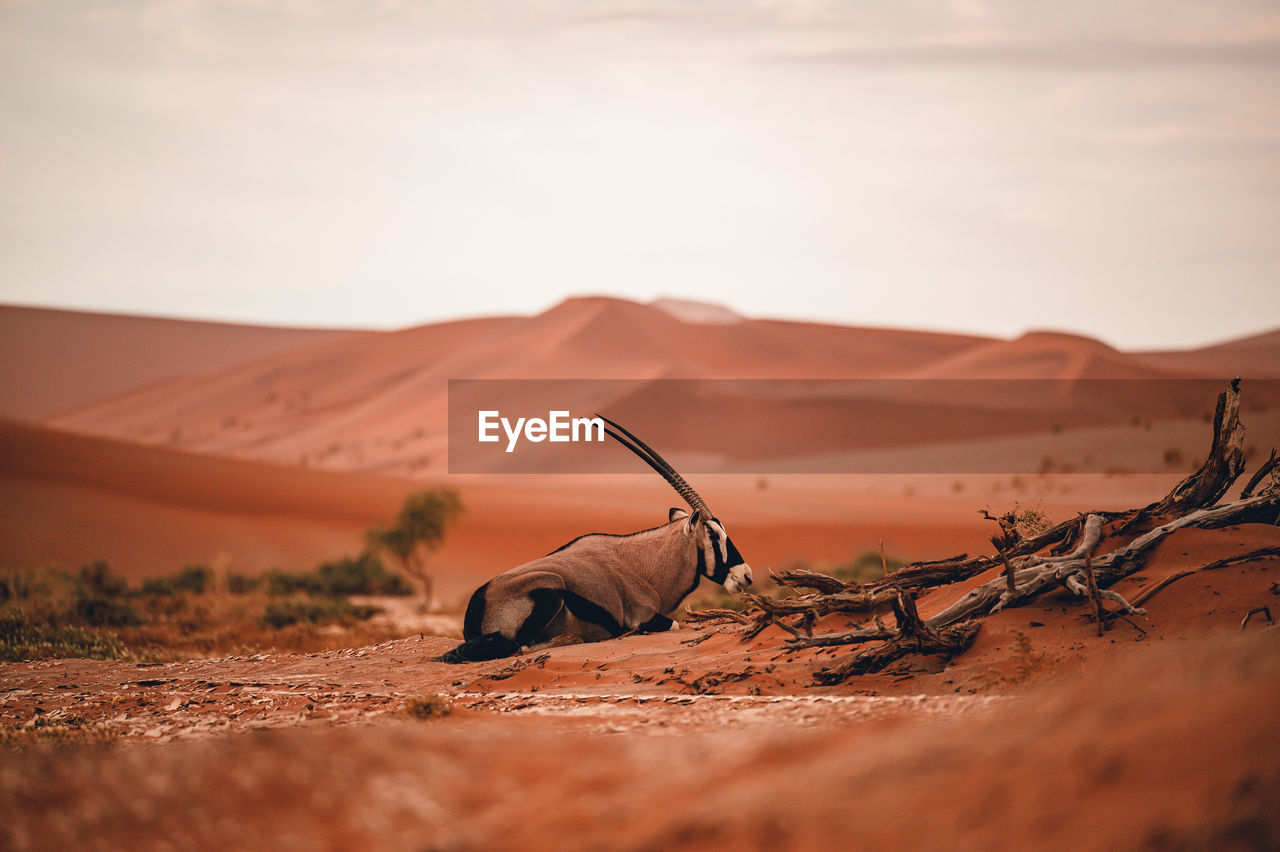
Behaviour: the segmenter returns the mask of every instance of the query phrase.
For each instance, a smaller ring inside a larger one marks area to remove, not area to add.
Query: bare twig
[[[1084,571],[1088,592],[1091,602],[1097,627],[1097,636],[1103,636],[1103,610],[1095,577],[1092,567],[1092,553],[1085,556]]]
[[[685,612],[685,623],[691,625],[712,624],[727,621],[732,621],[745,625],[750,624],[751,620],[741,612],[729,609],[690,610],[686,605]]]
[[[1246,499],[1252,495],[1254,490],[1262,480],[1276,468],[1277,462],[1277,452],[1274,447],[1271,451],[1269,459],[1262,465],[1258,469],[1246,484],[1241,493],[1241,499]]]
[[[787,642],[786,647],[792,649],[801,649],[813,647],[826,647],[860,643],[870,641],[889,639],[895,635],[895,631],[883,626],[860,629],[837,634],[829,634],[795,639]]]
[[[1264,606],[1251,609],[1245,616],[1241,623],[1240,629],[1243,632],[1254,614],[1263,614],[1268,624],[1273,624],[1274,620],[1271,615],[1269,607]]]
[[[823,594],[827,594],[845,590],[849,585],[831,576],[801,568],[793,568],[776,572],[770,571],[770,575],[778,585],[793,588],[809,588]]]
[[[1142,591],[1133,601],[1133,606],[1138,606],[1177,580],[1200,572],[1215,570],[1232,565],[1249,562],[1262,558],[1271,557],[1280,557],[1280,547],[1274,546],[1269,546],[1234,556],[1218,560],[1201,567],[1183,570],[1171,575]]]

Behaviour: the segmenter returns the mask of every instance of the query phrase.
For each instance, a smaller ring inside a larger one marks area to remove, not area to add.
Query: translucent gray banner
[[[602,433],[598,413],[625,426],[685,473],[913,473],[938,474],[1177,473],[1194,469],[1203,458],[1212,437],[1212,414],[1227,379],[817,380],[452,380],[449,384],[449,472],[454,473],[627,473],[645,470],[641,462]],[[1242,411],[1251,453],[1280,444],[1280,380],[1245,381]]]

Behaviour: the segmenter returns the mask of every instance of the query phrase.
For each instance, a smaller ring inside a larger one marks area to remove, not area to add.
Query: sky
[[[392,328],[463,316],[536,313],[574,294],[607,294],[646,301],[663,295],[720,303],[746,315],[1015,336],[1029,329],[1072,329],[1129,349],[1191,346],[1280,327],[1280,5],[1270,2],[952,0],[887,2],[672,0],[668,2],[180,0],[128,2],[0,0],[0,302],[288,325]]]

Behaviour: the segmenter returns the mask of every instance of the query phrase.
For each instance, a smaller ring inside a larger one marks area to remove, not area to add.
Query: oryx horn
[[[711,513],[705,502],[692,487],[663,457],[624,427],[598,413],[595,415],[612,427],[605,430],[608,434],[647,463],[667,481],[688,504],[696,515],[704,519],[711,519]]]

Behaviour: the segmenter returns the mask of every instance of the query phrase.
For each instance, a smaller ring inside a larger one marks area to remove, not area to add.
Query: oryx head
[[[600,415],[596,415],[612,428],[605,427],[608,434],[643,460],[662,476],[687,502],[691,511],[672,507],[669,513],[669,523],[684,521],[686,534],[696,539],[698,558],[698,571],[715,582],[723,585],[728,592],[736,594],[745,591],[753,582],[752,571],[735,546],[722,523],[714,517],[700,495],[655,451],[620,425]]]

